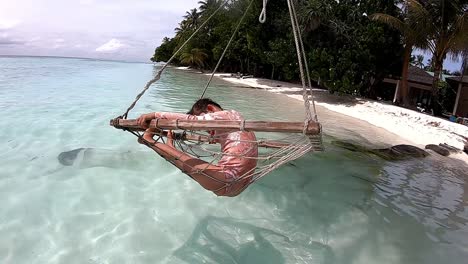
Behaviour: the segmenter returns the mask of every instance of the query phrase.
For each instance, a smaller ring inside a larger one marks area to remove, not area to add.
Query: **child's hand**
[[[148,131],[151,129],[147,129],[143,135],[142,137],[138,138],[138,142],[141,144],[151,143],[152,144],[156,143],[157,142],[153,139],[154,135],[152,131]]]
[[[155,117],[154,113],[151,113],[147,114],[143,114],[139,117],[137,119],[137,124],[141,127],[145,129],[147,129],[149,126],[149,121],[150,121],[155,118]]]
[[[172,130],[169,130],[167,134],[167,142],[166,144],[174,148],[174,145],[173,140],[174,136]]]

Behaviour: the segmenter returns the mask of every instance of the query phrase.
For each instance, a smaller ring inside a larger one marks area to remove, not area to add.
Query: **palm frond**
[[[435,27],[433,19],[430,14],[428,10],[423,7],[419,1],[413,0],[407,0],[408,10],[407,15],[406,13],[407,18],[407,22],[409,27],[418,32],[426,38],[434,31]]]
[[[466,12],[464,15],[460,16],[454,24],[450,35],[447,42],[448,48],[451,55],[452,59],[457,59],[461,55],[468,52],[468,15]]]
[[[430,13],[428,11],[419,1],[415,0],[407,0],[407,2],[408,14],[412,14],[416,16],[417,18],[426,19],[430,17]]]
[[[387,14],[379,13],[375,13],[371,15],[370,14],[370,19],[386,24],[391,27],[396,29],[403,33],[407,32],[405,31],[407,30],[405,25],[404,22],[397,18]]]

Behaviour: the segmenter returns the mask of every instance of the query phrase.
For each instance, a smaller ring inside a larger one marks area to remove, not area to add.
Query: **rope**
[[[204,176],[222,185],[217,191],[247,179],[252,183],[281,166],[304,155],[312,150],[321,150],[323,145],[322,143],[321,134],[316,137],[312,138],[305,134],[309,122],[313,120],[317,121],[317,117],[313,95],[310,75],[308,67],[306,55],[293,0],[287,0],[297,54],[300,74],[303,91],[304,104],[306,115],[303,134],[283,137],[281,141],[287,143],[286,145],[278,148],[272,149],[265,153],[259,153],[254,157],[247,156],[250,151],[254,148],[258,148],[263,139],[257,139],[252,141],[237,139],[238,143],[249,144],[244,153],[229,153],[221,151],[214,151],[207,146],[206,142],[187,140],[182,137],[174,137],[174,143],[181,151],[199,159],[202,158],[207,159],[206,163],[206,167],[198,168],[185,164],[188,170],[182,171],[185,173],[196,173]],[[242,159],[252,159],[257,161],[257,166],[242,175],[239,175],[234,181],[221,180],[206,173],[205,171],[209,166],[214,164],[224,157],[232,157]],[[158,72],[155,77],[146,84],[142,92],[139,94],[123,116],[123,118],[127,118],[129,112],[135,105],[141,97],[151,85],[160,79],[162,73],[170,63],[185,46],[229,0],[225,0],[215,12],[198,28],[191,35],[172,56],[168,61]],[[208,81],[201,96],[203,98],[219,66],[245,18],[253,3],[253,0],[251,0],[248,6],[236,27]],[[228,135],[233,132],[219,134],[215,136],[200,132],[192,131],[191,135],[202,135],[206,138],[210,138],[210,142],[222,142],[227,139]],[[266,7],[268,0],[263,0],[263,8],[258,20],[263,24],[266,20]],[[307,86],[309,89],[313,105],[314,116],[312,116]],[[154,133],[158,136],[157,143],[160,139],[165,145],[162,131]],[[143,137],[140,133],[128,130],[137,137]],[[176,159],[165,159],[171,163],[175,164]],[[149,142],[143,141],[147,146],[152,147]],[[241,122],[241,131],[245,125]],[[246,184],[241,191],[249,186]]]
[[[181,46],[172,56],[166,63],[158,72],[154,78],[147,82],[147,83],[142,91],[138,94],[133,103],[129,106],[127,110],[122,116],[125,120],[127,118],[129,111],[133,109],[136,104],[143,95],[149,88],[151,85],[160,79],[162,73],[170,63],[176,56],[186,45],[199,31],[202,28],[208,23],[221,8],[225,6],[228,1],[229,0],[225,0],[210,16],[207,20],[203,22],[201,26],[196,29],[191,35]]]
[[[312,86],[308,64],[305,50],[302,38],[302,35],[301,30],[298,30],[299,41],[304,62],[306,75],[309,89],[309,91],[312,101],[314,117],[314,121],[318,122],[318,118],[315,105],[315,102],[312,90]],[[291,5],[296,26],[296,28],[300,28],[297,17],[297,13],[294,5]]]
[[[237,154],[233,154],[210,150],[204,147],[205,144],[194,144],[192,145],[188,144],[182,140],[178,140],[178,145],[184,152],[189,153],[188,150],[198,158],[203,157],[215,157],[208,164],[214,164],[214,162],[222,157],[227,156],[238,158],[253,159],[257,160],[260,163],[265,163],[265,165],[257,164],[257,168],[249,171],[242,175],[239,175],[238,179],[225,185],[228,186],[240,181],[244,180],[248,177],[250,177],[252,183],[279,167],[283,164],[289,162],[298,158],[309,152],[313,147],[307,137],[302,135],[295,138],[291,138],[290,144],[277,150],[271,151],[267,154],[261,155],[261,154],[256,157],[249,157],[241,153]],[[199,151],[210,154],[203,156],[197,153]],[[199,170],[196,172],[205,175],[204,170]],[[256,143],[257,143],[263,140],[257,140]],[[239,140],[240,143],[245,141]],[[246,153],[250,150],[247,148]],[[207,177],[211,178],[208,174]]]
[[[301,81],[303,89],[303,97],[305,109],[306,118],[304,122],[304,133],[305,135],[306,127],[309,121],[312,121],[312,116],[310,110],[310,104],[307,91],[305,78],[302,59],[303,59],[303,57],[301,53],[301,45],[300,47],[297,25],[294,18],[294,9],[293,11],[291,0],[287,0],[290,16],[293,32],[296,48],[296,52],[297,54],[300,73]]]
[[[318,122],[317,110],[315,106],[315,102],[314,95],[312,91],[312,84],[310,76],[309,65],[308,67],[307,59],[304,47],[304,43],[302,40],[301,32],[299,29],[299,24],[295,7],[291,2],[291,0],[288,0],[288,7],[290,7],[290,13],[293,19],[294,19],[293,28],[297,28],[293,31],[295,32],[297,31],[298,38],[295,36],[296,46],[297,49],[297,41],[299,38],[299,44],[300,48],[304,61],[305,68],[307,79],[307,83],[309,87],[309,92],[311,97],[313,110],[314,114],[313,118],[315,122]],[[312,149],[320,151],[323,150],[322,132],[313,138],[309,138],[313,144]],[[312,117],[310,109],[310,101],[307,95],[307,91],[303,85],[303,92],[304,106],[306,110],[306,115],[309,114],[307,117]],[[306,130],[306,121],[307,123],[311,120],[307,118],[304,122],[304,133]],[[320,132],[322,130],[321,125],[320,127]]]
[[[234,31],[222,54],[215,67],[204,89],[200,98],[201,99],[203,98],[217,70],[220,64],[224,57],[226,52],[231,44],[240,27],[250,8],[252,6],[253,0],[251,0],[249,5],[241,18]]]
[[[264,22],[265,24],[266,18],[266,5],[267,7],[268,0],[263,0],[263,7],[259,17],[259,22],[263,24]]]

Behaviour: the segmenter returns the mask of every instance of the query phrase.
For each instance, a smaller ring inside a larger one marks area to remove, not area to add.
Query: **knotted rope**
[[[291,0],[287,0],[293,32],[296,47],[296,51],[298,60],[300,75],[303,91],[303,98],[304,102],[306,119],[305,118],[304,124],[305,122],[304,133],[305,131],[306,126],[310,120],[311,121],[312,121],[312,117],[310,109],[310,104],[308,96],[308,94],[306,86],[306,79],[304,71],[303,61],[304,57],[302,55],[302,50],[300,44],[300,39],[296,22],[294,15],[295,13],[292,6]]]
[[[251,158],[246,154],[254,147],[258,147],[261,142],[267,142],[261,139],[253,141],[247,141],[239,139],[238,141],[251,146],[242,153],[233,153],[214,151],[200,141],[193,141],[187,140],[184,136],[172,138],[181,151],[197,158],[205,158],[212,157],[213,159],[209,161],[204,169],[197,168],[196,172],[222,184],[219,190],[249,178],[250,178],[252,183],[284,164],[300,157],[312,150],[322,150],[321,133],[319,138],[313,138],[305,134],[310,121],[318,121],[314,103],[314,117],[311,113],[310,105],[307,87],[309,87],[313,102],[311,79],[310,78],[306,56],[295,8],[292,0],[287,0],[293,32],[297,55],[303,92],[303,97],[306,117],[304,123],[304,130],[302,134],[288,135],[282,139],[280,146],[276,149],[267,153],[264,152]],[[226,182],[213,177],[205,172],[208,167],[225,156],[230,156],[245,159],[255,159],[257,162],[257,166],[246,172],[234,181]],[[227,4],[229,0],[225,0],[210,16],[201,26],[194,31],[191,35],[179,48],[166,63],[157,73],[155,77],[146,84],[142,92],[138,94],[135,100],[126,111],[122,117],[126,119],[129,112],[151,85],[160,79],[162,73],[177,55],[198,32],[202,28],[209,22],[216,13]],[[245,18],[254,0],[251,0],[248,6],[236,27],[206,85],[201,96],[202,99],[213,78],[213,77]],[[200,138],[207,138],[211,142],[216,142],[226,135],[221,134],[216,136],[196,131],[184,131],[183,135],[187,135],[187,132]],[[263,24],[266,20],[266,7],[269,0],[263,0],[263,8],[258,20]],[[155,132],[159,135],[157,140],[163,140],[163,133]],[[138,137],[142,137],[136,131],[127,130]],[[186,164],[188,170],[192,171],[196,169]],[[244,131],[245,124],[241,123],[241,131]],[[170,163],[175,163],[175,160],[167,159]],[[149,141],[144,143],[151,147]],[[178,127],[177,121],[175,126]]]
[[[136,104],[139,100],[149,88],[151,85],[160,79],[162,73],[178,54],[187,44],[199,31],[201,29],[213,18],[216,13],[228,3],[228,0],[225,0],[209,17],[209,18],[202,23],[191,35],[179,48],[166,63],[157,73],[155,77],[149,81],[147,83],[144,87],[144,88],[137,96],[134,101],[128,108],[124,114],[123,113],[122,118],[126,119],[130,110],[132,110]]]
[[[265,24],[266,18],[266,5],[267,7],[268,0],[263,0],[263,7],[259,17],[259,22],[263,24],[264,22]]]

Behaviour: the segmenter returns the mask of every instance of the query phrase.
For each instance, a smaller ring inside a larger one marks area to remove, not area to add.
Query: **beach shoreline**
[[[423,148],[429,144],[447,144],[463,150],[464,146],[464,141],[461,136],[468,137],[468,127],[437,117],[393,105],[387,102],[374,100],[346,95],[341,95],[331,94],[326,90],[314,88],[313,93],[314,100],[316,105],[327,109],[331,111],[364,121],[372,125],[386,130],[398,136],[419,147]],[[229,83],[236,87],[260,89],[271,93],[282,94],[297,100],[303,101],[302,90],[301,85],[285,82],[259,78],[238,78],[233,76],[229,73],[217,73],[213,76]],[[206,75],[212,75],[208,73],[203,73],[184,67],[173,67],[179,70],[183,70]],[[464,154],[452,156],[466,156],[464,160],[468,161],[468,156]],[[320,114],[318,114],[318,120],[320,121]]]

